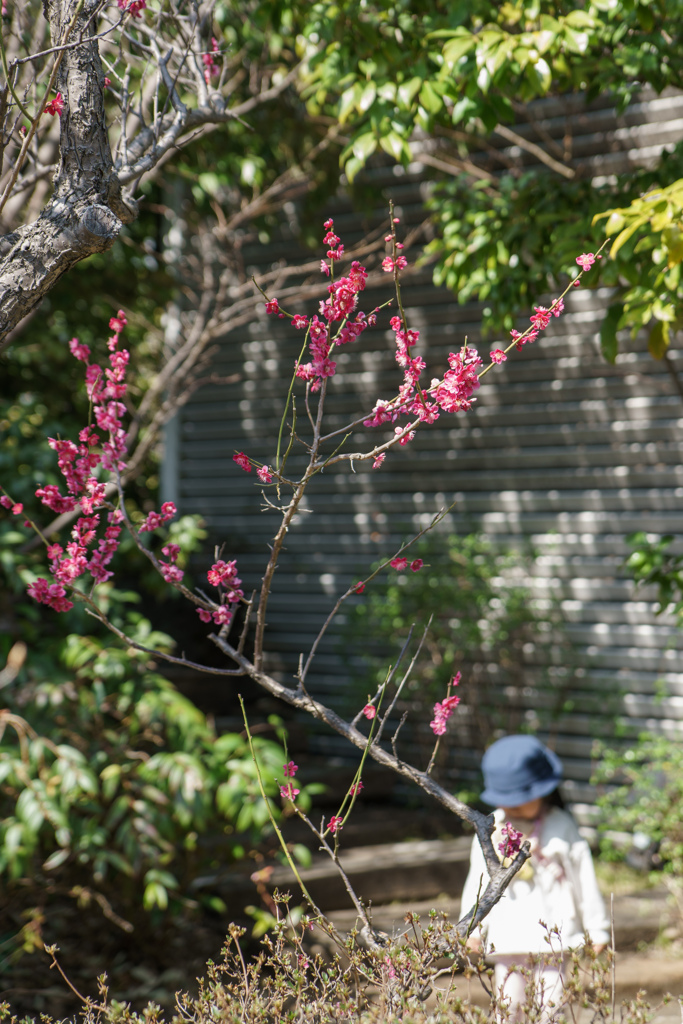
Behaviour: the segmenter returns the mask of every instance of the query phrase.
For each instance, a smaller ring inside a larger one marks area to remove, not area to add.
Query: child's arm
[[[610,923],[597,882],[592,855],[588,843],[577,835],[577,840],[571,844],[571,858],[576,904],[580,913],[583,927],[597,953],[603,952],[610,940]]]

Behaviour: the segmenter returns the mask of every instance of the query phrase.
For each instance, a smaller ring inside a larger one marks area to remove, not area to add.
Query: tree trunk
[[[136,218],[136,204],[123,200],[120,183],[114,169],[106,126],[103,91],[104,77],[97,40],[91,40],[63,51],[56,82],[56,91],[61,92],[64,104],[61,120],[59,165],[55,178],[53,195],[38,219],[0,238],[0,343],[19,322],[36,307],[61,276],[86,257],[111,247],[123,224]],[[79,0],[47,0],[45,6],[53,45],[60,45],[69,31],[69,42],[95,35],[100,0],[84,0],[79,11]]]

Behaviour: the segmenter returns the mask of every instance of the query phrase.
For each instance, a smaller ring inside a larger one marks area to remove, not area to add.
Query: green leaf
[[[155,906],[162,910],[166,910],[168,906],[168,893],[164,886],[156,882],[152,882],[145,886],[143,897],[143,906],[148,910],[152,910]]]
[[[400,85],[397,90],[397,98],[400,104],[409,109],[411,106],[416,95],[421,89],[423,81],[420,77],[413,77],[407,82]]]
[[[570,26],[575,29],[586,29],[593,28],[596,23],[594,18],[582,10],[578,9],[572,11],[563,19],[565,24]]]
[[[391,132],[386,135],[382,136],[380,140],[380,147],[397,161],[400,161],[403,154],[404,148],[403,139],[394,132]]]
[[[607,236],[613,236],[622,230],[626,222],[625,218],[620,212],[615,210],[608,214],[608,218],[605,227],[605,232]],[[602,214],[595,218],[593,222],[594,224],[599,217],[606,216]]]
[[[670,225],[673,219],[674,215],[672,210],[668,203],[662,203],[664,208],[655,213],[652,217],[651,222],[651,227],[654,232],[658,232],[662,231]]]
[[[476,37],[468,32],[466,35],[460,35],[449,42],[444,46],[443,53],[444,61],[449,64],[455,64],[466,54],[470,52],[474,47],[476,42]]]
[[[419,98],[422,105],[429,114],[437,114],[443,105],[442,97],[438,94],[432,85],[429,81],[425,81],[421,87]]]
[[[662,241],[667,251],[668,265],[670,268],[683,262],[683,232],[679,226],[672,226],[664,229],[662,236]]]
[[[292,846],[292,854],[299,864],[305,868],[310,867],[312,860],[312,855],[310,850],[304,844],[297,843]]]
[[[618,344],[617,333],[619,322],[623,314],[624,308],[622,303],[616,303],[609,307],[601,328],[600,337],[600,342],[602,355],[609,363],[614,364],[618,353]]]
[[[587,32],[577,32],[570,28],[566,27],[563,33],[564,45],[571,53],[583,54],[587,49],[589,44],[590,38]]]
[[[59,849],[52,854],[43,862],[43,869],[47,871],[53,870],[60,866],[68,859],[71,854],[70,849]]]
[[[209,195],[216,196],[221,187],[221,182],[217,174],[213,172],[205,172],[198,175],[197,182],[202,190]]]
[[[376,98],[377,90],[374,83],[371,82],[366,84],[357,102],[356,106],[360,113],[366,113]]]
[[[650,331],[648,342],[648,350],[654,359],[662,359],[668,349],[670,341],[670,333],[669,324],[664,321],[657,321]]]
[[[377,147],[377,138],[373,132],[368,132],[361,135],[354,140],[352,144],[352,151],[357,160],[364,162],[374,153]]]
[[[469,97],[464,97],[455,104],[452,111],[451,119],[453,124],[457,124],[463,121],[467,122],[477,109],[477,103]]]
[[[343,124],[348,118],[352,110],[355,109],[362,92],[362,84],[357,82],[354,85],[344,91],[340,97],[338,111],[337,115],[339,122]]]
[[[648,219],[647,215],[643,215],[638,217],[627,227],[622,230],[613,243],[610,252],[610,257],[614,258],[619,251],[623,246],[632,236],[637,230],[647,223]]]

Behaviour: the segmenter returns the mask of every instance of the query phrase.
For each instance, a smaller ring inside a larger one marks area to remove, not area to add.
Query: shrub
[[[141,911],[175,911],[194,904],[189,891],[190,880],[219,857],[221,863],[245,857],[252,846],[264,843],[270,830],[270,815],[258,787],[255,768],[245,736],[232,733],[218,735],[206,716],[159,673],[149,655],[94,636],[68,634],[49,677],[31,668],[21,682],[5,689],[9,707],[0,713],[0,873],[25,906],[44,901],[48,889],[98,903],[110,920],[129,931]],[[254,737],[268,795],[274,797],[286,752],[274,736],[278,722],[272,721],[273,737]],[[138,642],[168,650],[172,642],[138,615],[133,630]],[[214,910],[226,909],[217,896],[211,893],[201,898]],[[207,832],[215,837],[213,846],[199,842]]]
[[[601,811],[603,832],[620,830],[633,834],[657,854],[655,860],[657,868],[675,894],[682,895],[683,863],[683,822],[680,815],[683,802],[683,752],[680,741],[643,733],[635,744],[624,750],[601,749],[598,766],[593,781],[605,789],[597,800]],[[603,834],[603,851],[611,857],[625,856],[626,847],[616,848],[610,837]]]

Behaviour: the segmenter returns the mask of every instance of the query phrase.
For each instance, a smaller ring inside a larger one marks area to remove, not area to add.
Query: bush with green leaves
[[[652,585],[657,587],[657,606],[655,610],[658,616],[669,609],[676,615],[679,625],[683,625],[683,555],[677,554],[670,550],[675,538],[671,535],[654,536],[641,531],[628,535],[627,540],[633,550],[626,563],[637,585]]]
[[[602,833],[625,832],[639,834],[648,840],[656,850],[660,877],[664,877],[678,895],[683,895],[680,884],[683,877],[683,818],[681,814],[683,803],[683,748],[679,740],[644,733],[637,742],[622,750],[600,749],[598,764],[593,780],[602,790],[597,802],[602,814]],[[603,834],[603,853],[613,859],[623,857],[628,848],[616,845],[609,835]]]
[[[501,551],[478,533],[463,536],[434,535],[419,542],[415,551],[430,571],[412,573],[409,567],[391,576],[385,584],[374,580],[353,612],[352,627],[368,654],[362,669],[357,669],[358,686],[373,689],[386,677],[387,650],[395,652],[397,642],[406,638],[413,625],[413,648],[429,623],[423,645],[405,692],[405,707],[425,706],[440,698],[456,671],[462,671],[459,735],[481,749],[498,730],[537,729],[544,718],[562,710],[565,690],[572,676],[571,660],[562,639],[559,614],[553,603],[533,600],[528,584],[534,557],[517,551]],[[547,687],[546,699],[530,701],[530,695]]]
[[[50,676],[30,664],[15,683],[5,688],[7,707],[0,714],[0,875],[9,891],[20,895],[23,905],[41,904],[47,891],[94,899],[109,918],[127,929],[141,911],[179,910],[191,906],[189,884],[199,871],[246,856],[270,831],[270,814],[259,791],[255,768],[245,736],[233,733],[218,735],[206,716],[159,673],[149,655],[91,635],[71,634],[62,640],[59,661],[52,662]],[[278,722],[272,720],[272,734],[254,738],[268,795],[275,795],[286,753],[277,738]],[[128,622],[138,642],[166,651],[172,645],[169,637],[154,630],[143,616]],[[209,908],[222,912],[224,905],[214,893],[202,898]]]

